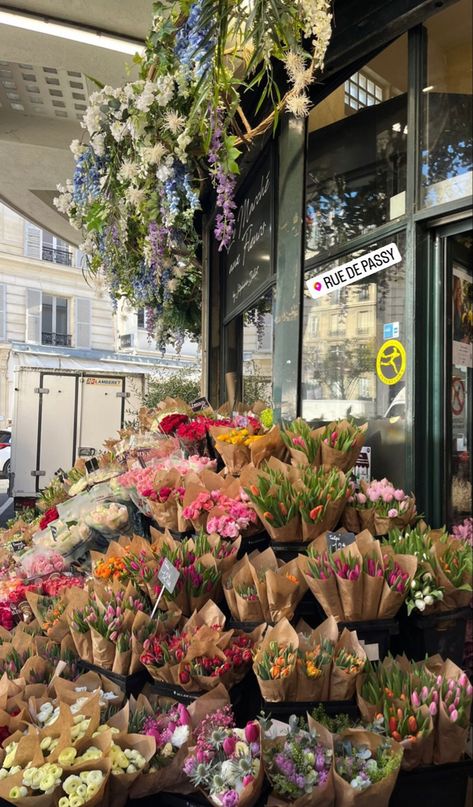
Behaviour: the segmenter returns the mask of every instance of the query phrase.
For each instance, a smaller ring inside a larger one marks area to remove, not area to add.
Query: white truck
[[[29,505],[49,482],[58,469],[69,470],[79,456],[90,457],[101,450],[105,439],[115,436],[117,431],[136,414],[141,404],[145,386],[145,374],[102,373],[26,368],[17,369],[15,379],[10,484],[9,491],[16,505]]]

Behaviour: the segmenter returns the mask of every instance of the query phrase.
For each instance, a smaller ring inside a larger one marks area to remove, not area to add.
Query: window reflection
[[[306,223],[306,260],[405,213],[407,121],[407,36],[403,36],[337,89],[312,111],[309,122]]]
[[[427,81],[422,93],[423,113],[422,157],[421,174],[422,178],[421,203],[427,207],[467,196],[472,193],[472,29],[472,8],[470,0],[462,0],[447,9],[435,15],[426,22],[427,38]]]
[[[261,299],[256,306],[243,313],[243,351],[242,374],[242,398],[243,402],[250,405],[257,400],[263,400],[269,403],[272,399],[272,374],[273,332],[272,292]]]
[[[405,386],[411,363],[409,354],[406,373],[396,385],[386,385],[379,380],[376,373],[376,357],[379,349],[389,337],[399,338],[406,348],[405,295],[405,263],[401,263],[371,276],[368,282],[360,281],[314,300],[306,293],[304,305],[302,359],[302,416],[314,423],[350,416],[368,421],[369,427],[367,443],[372,446],[373,476],[378,472],[401,484],[403,479],[406,432],[406,407]],[[402,257],[405,251],[405,240],[403,232],[388,241],[373,242],[363,250],[344,256],[337,261],[306,270],[306,279],[313,277],[336,265],[344,264],[391,241],[396,241]]]

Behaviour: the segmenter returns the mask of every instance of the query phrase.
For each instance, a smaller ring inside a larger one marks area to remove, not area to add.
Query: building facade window
[[[144,310],[143,308],[138,310],[137,315],[137,325],[138,329],[145,329],[146,325],[145,318],[145,308]]]
[[[65,241],[34,225],[29,222],[25,221],[24,242],[24,255],[28,257],[51,262],[67,266],[72,266],[73,260],[73,253],[71,248]],[[82,262],[82,253],[78,253]]]
[[[69,302],[66,298],[44,294],[43,293],[42,298],[41,323],[41,343],[44,345],[71,346],[71,336],[69,332]]]

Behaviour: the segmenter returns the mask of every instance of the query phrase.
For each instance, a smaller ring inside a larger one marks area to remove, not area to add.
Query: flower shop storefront
[[[286,421],[300,415],[315,425],[347,415],[369,421],[365,470],[374,478],[388,477],[402,488],[416,490],[420,509],[435,523],[456,523],[471,513],[472,387],[472,71],[471,4],[466,0],[454,2],[369,3],[362,14],[349,2],[335,4],[334,30],[321,81],[312,88],[313,107],[307,119],[283,115],[277,133],[255,143],[245,158],[236,195],[236,231],[228,250],[219,250],[209,215],[204,266],[204,340],[209,399],[216,405],[230,397],[250,403],[256,399],[271,400],[278,416]]]

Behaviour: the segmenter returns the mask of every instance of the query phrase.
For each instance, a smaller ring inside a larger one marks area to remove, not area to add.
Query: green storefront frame
[[[357,250],[369,249],[371,243],[404,234],[406,275],[405,315],[407,329],[403,337],[407,353],[413,357],[414,367],[408,377],[406,423],[405,464],[403,471],[403,485],[417,492],[419,508],[437,525],[446,520],[446,414],[445,287],[442,283],[445,261],[439,253],[445,225],[466,229],[472,198],[468,197],[423,209],[419,207],[421,171],[421,129],[423,93],[427,78],[427,35],[423,23],[432,15],[454,3],[424,2],[365,3],[362,14],[353,3],[341,1],[335,9],[343,9],[343,26],[334,36],[323,84],[315,89],[313,100],[316,105],[388,44],[404,34],[408,36],[407,149],[407,174],[404,215],[351,239],[340,248],[331,250],[330,258],[340,258]],[[305,189],[308,134],[307,123],[296,122],[284,115],[273,145],[277,153],[274,257],[276,273],[266,287],[274,289],[273,405],[278,419],[301,415],[302,318],[305,263],[304,239]],[[210,217],[207,228],[206,294],[208,303],[204,317],[204,347],[208,349],[208,363],[204,369],[208,382],[207,391],[212,402],[218,405],[225,400],[225,374],[229,369],[241,377],[241,318],[223,322],[220,263],[211,232]],[[243,178],[267,144],[260,144],[256,158],[247,157]],[[314,270],[329,258],[325,253],[310,265]],[[258,302],[256,297],[246,301],[248,307]],[[357,29],[364,31],[355,43]],[[354,21],[351,28],[347,23],[351,15]]]

